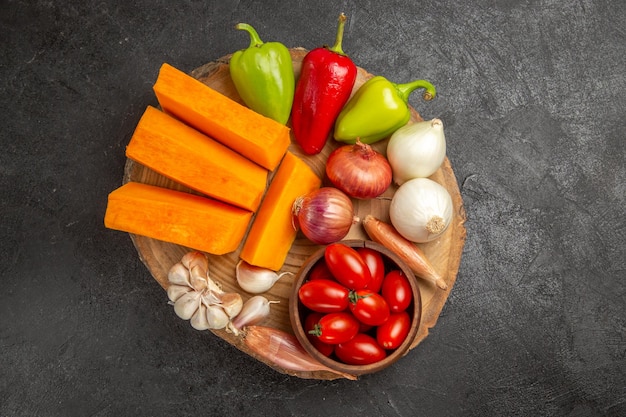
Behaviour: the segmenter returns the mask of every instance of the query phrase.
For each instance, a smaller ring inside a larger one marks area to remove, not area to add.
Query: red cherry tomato
[[[359,333],[367,333],[375,327],[371,325],[369,325],[359,321],[360,324],[359,329]]]
[[[391,312],[396,313],[406,310],[411,303],[413,298],[411,286],[405,274],[399,270],[393,270],[386,275],[383,281],[381,291],[382,297],[386,300]]]
[[[366,365],[381,361],[386,357],[386,352],[383,348],[379,346],[375,339],[367,334],[359,333],[347,342],[339,344],[335,347],[335,354],[342,363],[353,365]]]
[[[370,248],[357,248],[357,251],[368,267],[371,276],[371,280],[367,287],[369,289],[375,292],[379,292],[385,275],[385,269],[383,257],[380,253]]]
[[[390,311],[386,301],[380,294],[364,288],[363,290],[351,291],[349,297],[350,299],[349,308],[353,315],[362,323],[373,326],[378,326],[384,323],[389,317]]]
[[[328,267],[323,259],[318,261],[310,271],[307,279],[310,281],[318,279],[325,279],[334,280],[334,278]]]
[[[411,324],[411,320],[407,312],[403,310],[403,312],[391,314],[387,321],[376,329],[376,339],[378,344],[385,349],[396,349],[404,342],[409,332]]]
[[[304,330],[306,333],[308,339],[315,348],[321,353],[326,356],[330,356],[334,350],[334,345],[328,344],[323,342],[317,337],[312,334],[309,334],[309,331],[315,330],[315,326],[323,316],[323,313],[312,312],[306,316],[304,324]]]
[[[338,243],[334,243],[327,246],[325,250],[325,260],[328,267],[335,278],[339,282],[350,289],[356,290],[365,288],[371,280],[371,274],[367,265],[356,250],[344,244]]]
[[[321,317],[309,334],[316,336],[321,341],[328,344],[335,344],[344,343],[350,340],[358,333],[359,327],[359,322],[352,314],[345,312],[340,312],[338,313],[328,313]]]
[[[349,290],[337,282],[324,279],[317,279],[317,280],[305,282],[299,289],[298,294],[300,300],[304,306],[314,311],[324,313],[339,312],[347,309],[349,302]]]

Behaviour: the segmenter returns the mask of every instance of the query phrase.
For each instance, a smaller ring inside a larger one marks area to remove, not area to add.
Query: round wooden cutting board
[[[420,246],[431,262],[448,284],[448,290],[444,291],[427,282],[419,280],[422,302],[422,320],[417,334],[410,348],[414,348],[428,335],[429,329],[435,325],[456,279],[466,235],[464,224],[466,218],[462,200],[454,173],[447,157],[439,170],[429,178],[444,186],[451,194],[454,206],[454,215],[451,225],[439,239]],[[183,255],[192,249],[138,235],[130,234],[131,238],[141,259],[155,279],[163,288],[167,288],[167,274],[171,266],[180,260]],[[287,275],[280,279],[264,296],[280,303],[272,304],[271,316],[261,325],[277,328],[292,333],[289,316],[289,297],[294,277]],[[191,75],[221,93],[243,104],[230,78],[228,65],[229,55],[194,70]],[[252,296],[239,288],[235,276],[235,268],[239,258],[240,249],[229,254],[220,256],[209,255],[210,278],[220,283],[225,291],[240,293],[245,301]],[[283,369],[251,352],[240,337],[222,330],[211,332],[244,352],[267,364],[279,372],[304,378],[331,380],[343,376],[326,371],[298,372]],[[127,160],[123,182],[134,181],[190,192],[194,192],[137,163]],[[369,200],[353,200],[357,216],[362,219],[369,213],[384,221],[389,221],[388,210],[390,198],[398,187],[392,186],[380,198]],[[300,232],[293,244],[281,271],[290,271],[295,274],[303,263],[319,246],[312,244]],[[313,156],[304,155],[298,145],[293,141],[290,150],[305,161],[321,178],[325,178],[325,162],[329,154],[342,144],[330,139],[320,154]],[[296,80],[300,73],[301,63],[307,51],[301,48],[291,49]],[[346,239],[368,239],[360,223],[356,223],[351,229]],[[373,75],[360,68],[353,92]],[[384,154],[387,140],[372,145],[375,149]],[[422,117],[412,108],[412,121],[421,121]],[[174,309],[168,305],[166,295],[162,308]],[[190,325],[182,321],[180,325]]]

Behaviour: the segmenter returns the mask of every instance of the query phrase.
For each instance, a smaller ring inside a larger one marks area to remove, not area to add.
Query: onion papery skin
[[[392,134],[387,145],[386,154],[393,171],[393,179],[396,184],[401,185],[412,178],[425,178],[430,176],[438,170],[445,159],[446,153],[446,142],[443,123],[440,119],[433,119],[428,121],[423,121],[405,125]]]
[[[433,180],[426,178],[416,178],[406,182],[398,188],[391,201],[389,212],[390,220],[395,229],[406,239],[412,242],[421,243],[429,242],[436,239],[443,234],[451,222],[453,214],[453,208],[451,196],[445,188]]]
[[[358,222],[358,218],[355,217],[353,204],[349,197],[343,192],[333,187],[323,187],[304,196],[297,198],[293,205],[292,212],[297,221],[297,225],[305,236],[314,243],[322,245],[333,243],[343,239],[348,233],[353,223]]]
[[[356,144],[342,146],[336,149],[330,154],[326,163],[326,174],[331,183],[351,197],[359,199],[369,199],[377,197],[384,193],[390,185],[392,180],[392,167],[384,156],[373,149],[370,145],[362,143],[357,139]]]

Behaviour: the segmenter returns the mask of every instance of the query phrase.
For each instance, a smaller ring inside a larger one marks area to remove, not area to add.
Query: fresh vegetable
[[[408,124],[395,131],[391,136],[386,149],[388,159],[393,171],[393,180],[399,185],[411,179],[421,177],[428,177],[437,171],[445,159],[446,153],[446,143],[443,126],[443,122],[439,119],[430,120]]]
[[[352,225],[360,220],[355,216],[352,202],[348,196],[338,189],[331,187],[323,187],[295,199],[293,204],[292,211],[296,221],[295,226],[301,230],[306,237],[314,243],[323,245],[336,242],[344,238],[348,233]]]
[[[264,320],[270,315],[270,308],[271,304],[280,302],[278,301],[271,301],[261,295],[255,295],[247,300],[244,304],[239,314],[234,317],[227,326],[227,330],[236,335],[245,327],[261,323]]]
[[[348,101],[337,118],[334,133],[334,137],[338,142],[355,143],[358,137],[363,143],[370,144],[386,138],[408,122],[410,118],[410,111],[408,105],[408,99],[411,92],[418,88],[424,88],[425,92],[422,97],[426,100],[432,100],[436,94],[435,87],[429,82],[425,80],[417,80],[404,84],[396,84],[381,76],[374,76],[365,82]]]
[[[288,49],[281,42],[270,42],[264,43],[260,38],[257,32],[251,25],[244,23],[239,23],[234,28],[246,31],[250,34],[250,46],[246,49],[235,52],[230,59],[229,68],[230,74],[237,91],[245,104],[253,110],[282,124],[286,124],[290,116],[295,86],[295,80],[291,55]]]
[[[407,310],[413,299],[411,286],[405,274],[399,270],[393,270],[386,275],[382,283],[381,294],[387,303],[391,313],[397,313]]]
[[[326,247],[325,251],[331,248],[336,258],[341,259],[349,264],[356,255],[375,278],[371,278],[366,288],[350,289],[346,286],[355,287],[354,282],[341,282],[341,277],[354,275],[354,268],[332,269],[324,256],[318,260],[309,271],[304,282],[299,288],[298,297],[302,324],[305,334],[314,347],[320,344],[318,348],[322,354],[348,364],[359,364],[372,363],[386,357],[385,349],[394,350],[405,341],[411,328],[411,312],[413,312],[413,288],[402,271],[385,262],[381,253],[365,246],[356,248],[355,254],[346,255],[343,251],[345,247],[352,248],[342,243],[335,243]],[[346,314],[357,322],[356,343],[322,340],[321,345],[318,337],[322,332],[324,322],[338,320],[337,327],[351,327],[337,318],[336,314]],[[397,311],[402,312],[405,316],[397,318]],[[380,335],[380,344],[373,336]],[[393,316],[394,322],[387,324]],[[332,344],[333,350],[329,349],[328,344]],[[363,338],[362,333],[368,337]],[[393,313],[390,306],[394,307]]]
[[[307,279],[310,281],[319,279],[323,279],[334,280],[334,279],[324,260],[320,260],[312,268],[309,273]]]
[[[246,327],[245,334],[243,339],[245,344],[252,352],[256,356],[289,371],[308,372],[323,371],[352,380],[358,379],[353,375],[332,369],[322,364],[308,354],[300,344],[295,336],[279,329],[263,326],[253,325]]]
[[[384,261],[379,251],[366,247],[361,247],[356,249],[356,250],[367,265],[371,275],[371,279],[366,288],[374,292],[379,292],[381,288],[383,280],[385,276],[385,268]]]
[[[378,197],[388,188],[392,180],[392,169],[386,158],[366,144],[357,139],[356,144],[342,146],[336,149],[330,154],[326,163],[326,173],[328,178],[333,185],[344,192],[349,196],[359,199],[366,199]]]
[[[267,183],[268,171],[218,142],[153,107],[148,106],[140,120],[126,149],[127,157],[173,180],[214,198],[250,211],[255,211],[259,206]]]
[[[173,265],[168,272],[168,281],[167,294],[176,314],[184,320],[190,320],[191,326],[197,330],[220,329],[226,327],[232,317],[236,316],[241,311],[243,303],[241,296],[237,293],[226,293],[220,289],[218,285],[209,278],[208,259],[202,252],[192,251],[185,254],[180,261]]]
[[[348,341],[335,346],[335,353],[342,362],[352,365],[366,365],[378,362],[384,359],[387,355],[386,351],[379,345],[375,339],[367,334],[360,333]]]
[[[240,287],[246,292],[254,294],[260,294],[265,292],[272,288],[275,283],[281,278],[286,275],[293,275],[293,273],[288,271],[279,274],[272,270],[248,264],[248,263],[241,259],[237,264],[236,269],[236,280]]]
[[[411,322],[409,315],[405,310],[401,312],[391,314],[387,321],[376,329],[376,339],[378,344],[385,349],[389,350],[398,348],[405,340],[410,330]]]
[[[103,223],[108,228],[145,236],[218,255],[228,253],[237,249],[245,234],[253,212],[245,210],[211,199],[191,194],[136,182],[129,182],[110,193]]]
[[[432,241],[440,236],[448,227],[452,219],[452,198],[445,188],[433,180],[426,178],[416,178],[406,182],[398,188],[391,201],[389,213],[391,223],[402,236],[411,241],[420,243]]]
[[[360,322],[359,321],[360,326],[359,327],[359,333],[367,333],[371,331],[375,326],[364,324],[366,323]]]
[[[362,323],[373,326],[377,326],[381,325],[389,318],[390,310],[386,300],[379,294],[367,289],[362,289],[360,290],[352,291],[350,294],[350,299],[349,308],[353,315]]]
[[[322,279],[310,280],[302,284],[298,291],[298,296],[301,303],[308,308],[316,312],[325,313],[340,312],[348,309],[350,290],[334,280]]]
[[[297,233],[293,226],[292,205],[297,197],[307,194],[320,187],[321,181],[306,163],[290,152],[287,152],[270,185],[253,222],[239,257],[250,264],[278,271],[282,267]]]
[[[322,316],[312,330],[308,333],[315,336],[321,341],[328,344],[335,344],[344,343],[353,338],[359,332],[359,322],[352,314],[345,312],[339,312],[335,313],[329,313]]]
[[[274,170],[280,162],[290,144],[289,127],[264,116],[229,98],[181,71],[167,64],[163,64],[153,88],[162,109],[187,124],[202,132],[269,170]]]
[[[335,43],[332,47],[319,47],[308,52],[303,59],[301,73],[296,85],[292,111],[292,130],[296,141],[302,148],[304,152],[311,155],[319,153],[323,148],[331,132],[336,119],[342,108],[350,97],[357,75],[357,69],[355,63],[342,51],[342,44],[346,15],[340,14]]]
[[[420,248],[412,242],[406,239],[395,230],[393,226],[387,223],[383,222],[371,215],[367,215],[362,222],[364,228],[370,238],[374,241],[383,245],[400,257],[411,269],[417,277],[433,283],[441,289],[446,290],[448,287],[446,282],[439,274]]]
[[[306,316],[304,323],[304,330],[307,335],[308,339],[311,343],[319,352],[328,357],[333,353],[334,349],[334,345],[322,342],[319,338],[308,332],[314,331],[316,325],[323,316],[325,314],[316,312],[312,312]]]
[[[353,248],[341,243],[334,243],[326,246],[324,253],[324,257],[326,264],[337,281],[352,290],[365,289],[371,280],[371,275],[370,270],[357,251]]]

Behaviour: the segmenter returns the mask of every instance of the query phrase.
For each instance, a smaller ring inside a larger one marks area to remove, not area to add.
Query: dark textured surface
[[[626,142],[626,3],[617,1],[366,1],[358,2],[202,1],[114,1],[55,2],[2,0],[0,6],[1,205],[0,378],[0,416],[346,415],[389,416],[626,416]],[[431,336],[395,366],[357,381],[311,381],[284,376],[249,358],[211,334],[197,332],[174,315],[162,291],[139,260],[127,234],[103,229],[106,195],[121,183],[125,146],[146,105],[156,103],[151,87],[162,61],[187,71],[248,45],[246,36],[232,28],[239,20],[253,24],[264,39],[310,48],[333,41],[337,14],[343,10],[350,16],[343,47],[361,67],[399,82],[425,77],[437,85],[440,95],[433,103],[423,104],[415,94],[410,101],[426,118],[441,117],[446,125],[449,156],[455,170],[467,211],[467,241],[456,285]]]

